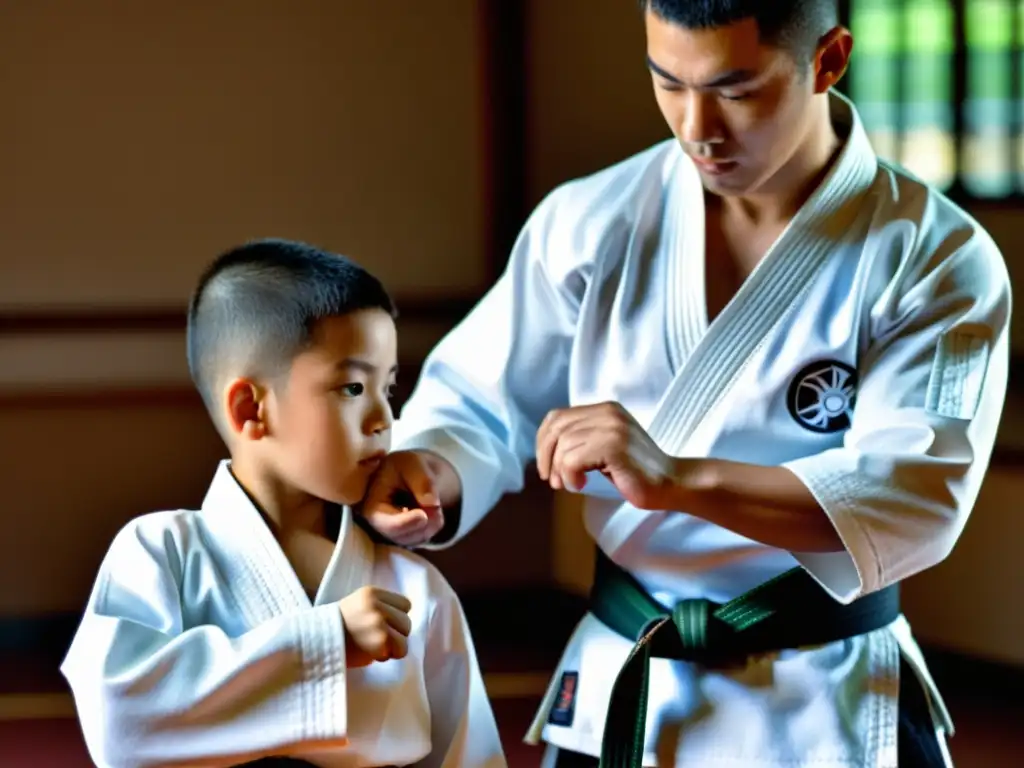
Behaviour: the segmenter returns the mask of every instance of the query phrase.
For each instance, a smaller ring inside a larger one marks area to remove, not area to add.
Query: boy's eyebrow
[[[377,373],[378,368],[373,364],[358,358],[346,358],[338,362],[336,367],[340,370],[351,369],[359,370],[371,375]],[[396,364],[389,369],[388,374],[396,374],[399,366]]]

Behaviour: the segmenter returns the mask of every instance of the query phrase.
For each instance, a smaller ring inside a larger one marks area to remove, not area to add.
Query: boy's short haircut
[[[321,320],[368,309],[381,309],[396,318],[397,311],[383,284],[368,271],[346,258],[303,243],[277,239],[264,239],[243,244],[220,255],[202,274],[189,303],[187,334],[187,352],[190,375],[219,429],[217,393],[225,377],[242,375],[272,379],[288,374],[292,360],[309,344],[316,324]]]

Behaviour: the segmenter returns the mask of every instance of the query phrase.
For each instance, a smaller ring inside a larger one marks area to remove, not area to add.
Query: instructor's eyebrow
[[[755,79],[757,73],[750,70],[736,69],[721,74],[704,83],[697,84],[693,86],[700,89],[721,88],[741,84]],[[648,56],[646,60],[647,67],[655,74],[673,83],[680,85],[686,85],[683,81],[668,72],[658,65]]]

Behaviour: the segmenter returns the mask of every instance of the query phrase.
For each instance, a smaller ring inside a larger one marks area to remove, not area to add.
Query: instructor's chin
[[[738,169],[732,173],[716,176],[708,174],[701,174],[702,185],[710,193],[724,197],[740,197],[750,194],[753,190],[755,185],[751,184],[748,176],[743,173],[743,169]]]

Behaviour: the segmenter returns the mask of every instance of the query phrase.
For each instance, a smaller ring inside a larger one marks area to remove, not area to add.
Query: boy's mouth
[[[386,455],[386,451],[377,451],[359,461],[359,465],[369,469],[375,469],[379,467]]]

